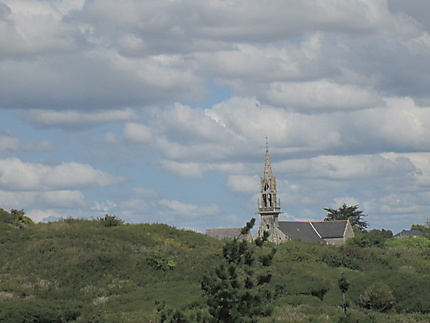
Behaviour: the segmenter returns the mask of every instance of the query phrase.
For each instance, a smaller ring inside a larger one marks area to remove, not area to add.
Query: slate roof
[[[330,221],[312,222],[312,224],[318,232],[323,239],[332,238],[341,238],[344,236],[347,223],[347,221],[345,220],[341,220],[337,221]]]
[[[241,233],[242,228],[221,228],[217,229],[206,229],[206,235],[216,238],[221,239],[227,238],[230,239],[236,239],[234,238],[241,239],[246,239],[249,237],[247,236],[243,236]]]
[[[314,241],[319,242],[323,242],[323,240],[318,234],[312,226],[311,222],[289,221],[279,221],[279,227],[282,232],[291,239],[295,240],[296,239],[308,242]]]
[[[422,236],[424,233],[422,231],[416,230],[402,230],[402,231],[396,234],[395,237],[411,237]]]
[[[340,238],[344,237],[347,221],[345,220],[338,221],[330,221],[312,222],[290,221],[279,221],[279,227],[282,232],[292,239],[298,239],[307,242],[317,241],[318,242],[323,242],[325,239]]]

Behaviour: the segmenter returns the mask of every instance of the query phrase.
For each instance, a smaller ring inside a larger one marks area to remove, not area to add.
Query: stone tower
[[[273,176],[270,157],[266,137],[266,147],[264,173],[263,176],[260,180],[260,188],[261,192],[259,201],[258,202],[258,210],[257,214],[260,214],[260,223],[258,232],[258,236],[262,237],[264,231],[268,231],[270,235],[268,240],[277,243],[285,239],[285,236],[279,228],[278,219],[278,215],[282,212],[280,208],[280,201],[277,197],[276,178]]]

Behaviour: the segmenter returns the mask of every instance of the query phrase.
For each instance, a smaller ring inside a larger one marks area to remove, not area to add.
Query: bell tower
[[[280,201],[277,197],[276,178],[273,176],[268,146],[267,137],[266,140],[266,145],[265,160],[264,173],[262,178],[260,178],[260,198],[258,202],[258,210],[257,214],[260,214],[260,223],[258,233],[259,238],[263,236],[264,231],[266,231],[270,234],[268,240],[277,243],[285,238],[284,234],[279,230],[278,217],[279,213],[283,213],[280,208]]]

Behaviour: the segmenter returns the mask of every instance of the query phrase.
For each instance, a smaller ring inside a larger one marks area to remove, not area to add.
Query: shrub
[[[123,224],[124,222],[123,220],[115,216],[116,215],[105,214],[105,216],[97,219],[104,227],[113,227],[118,226]]]
[[[368,232],[359,233],[354,238],[348,239],[347,244],[351,246],[366,248],[374,246],[379,247],[383,247],[385,242],[389,239],[393,237],[393,233],[389,230],[381,229],[383,230],[377,230],[375,229]]]
[[[430,240],[424,237],[410,237],[410,238],[391,240],[393,241],[388,241],[384,244],[388,247],[401,246],[403,246],[411,248],[415,248],[423,250],[426,250],[430,248]]]
[[[369,309],[373,309],[378,311],[383,312],[389,309],[393,306],[395,299],[392,291],[387,284],[381,282],[377,282],[367,288],[364,292],[360,297],[359,301],[359,305],[364,308]]]
[[[162,271],[170,270],[174,269],[176,266],[176,262],[159,253],[154,253],[149,255],[145,258],[149,266],[156,270],[164,270]]]
[[[14,323],[19,322],[23,323],[42,322],[58,323],[74,321],[80,314],[80,308],[74,304],[69,304],[30,299],[28,300],[4,302],[3,301],[0,313],[0,321],[4,323]]]
[[[9,212],[1,208],[0,209],[0,222],[2,222],[21,228],[27,225],[34,225],[34,223],[29,217],[25,216],[25,214],[24,210],[17,210],[13,209]]]

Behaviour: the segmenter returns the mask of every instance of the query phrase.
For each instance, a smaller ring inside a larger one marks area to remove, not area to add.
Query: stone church
[[[290,240],[299,240],[307,242],[319,242],[337,245],[343,244],[347,239],[353,237],[354,233],[351,225],[348,220],[332,221],[279,221],[278,216],[282,213],[280,205],[280,201],[277,195],[276,179],[273,175],[268,146],[266,142],[265,163],[263,176],[260,180],[260,198],[258,202],[258,210],[257,214],[260,214],[260,221],[257,236],[262,237],[264,231],[269,232],[269,241],[276,243],[280,243]],[[206,234],[220,239],[225,238],[234,238],[251,240],[251,235],[245,236],[241,236],[241,228],[231,228],[229,229],[207,229]]]

